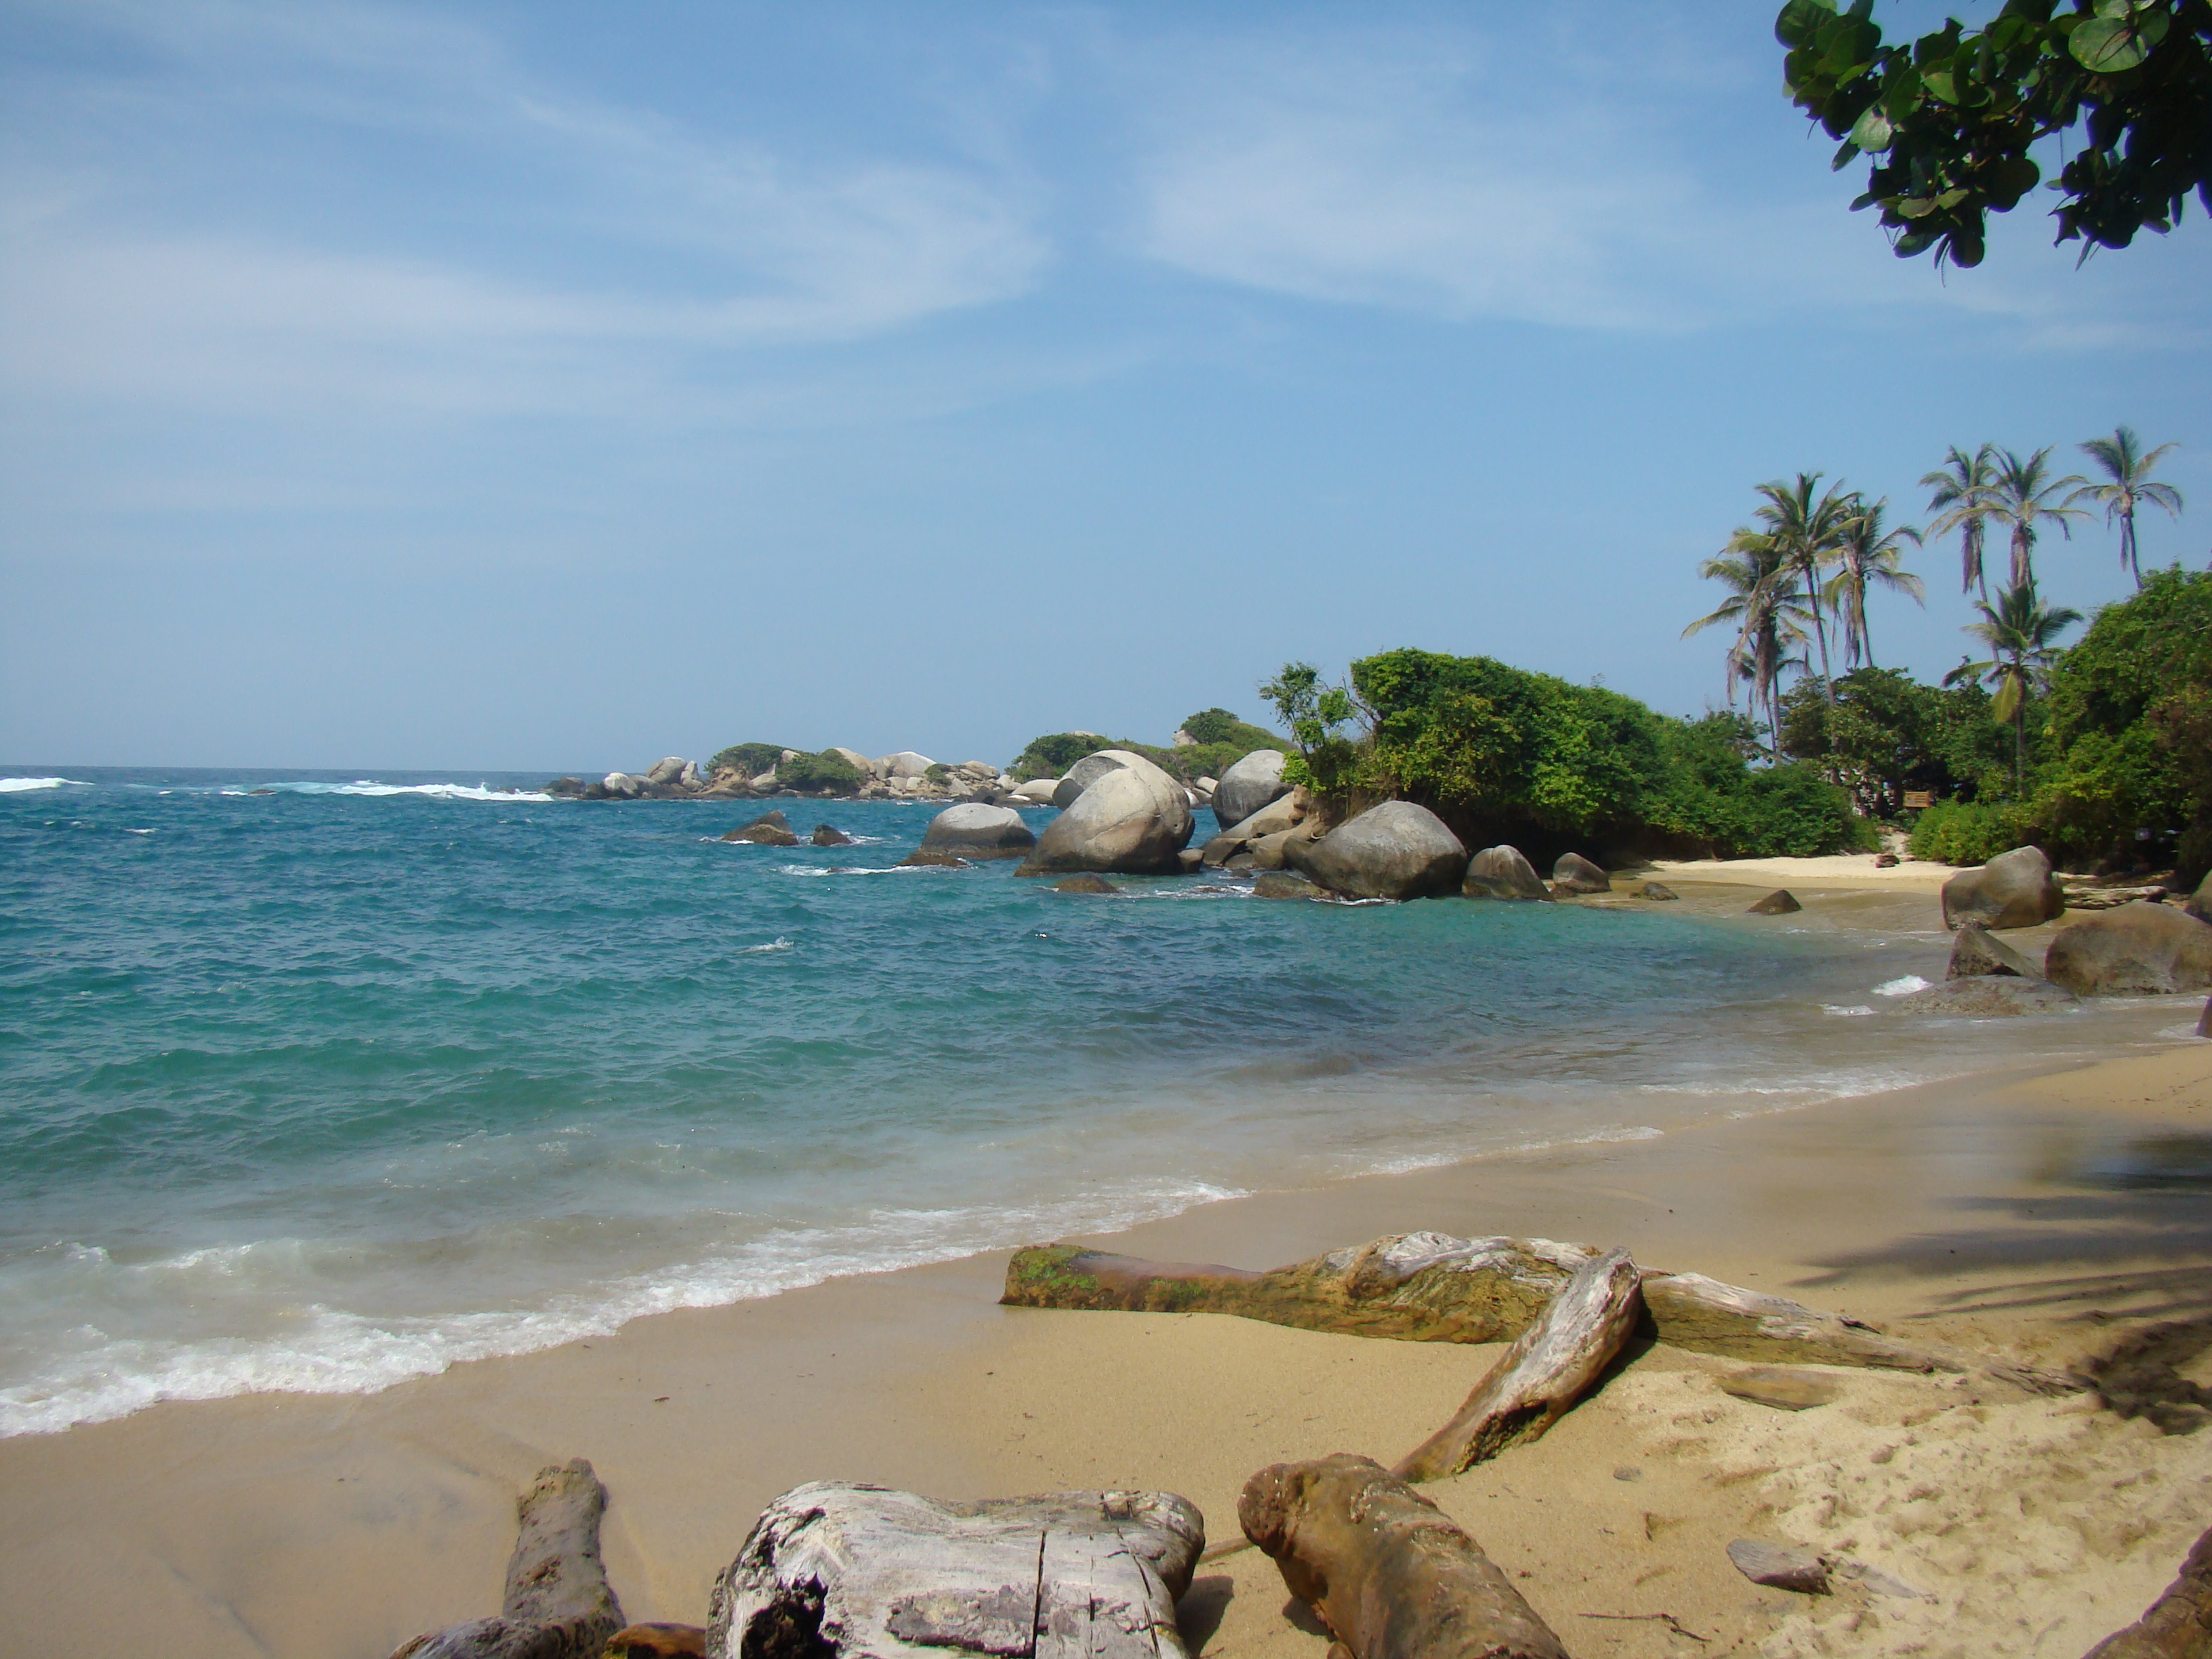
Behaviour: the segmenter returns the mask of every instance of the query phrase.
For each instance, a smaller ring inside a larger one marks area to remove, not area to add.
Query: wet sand
[[[708,1588],[769,1496],[809,1478],[856,1478],[952,1496],[1096,1486],[1170,1486],[1200,1504],[1215,1545],[1236,1542],[1235,1493],[1266,1462],[1346,1449],[1393,1460],[1449,1415],[1496,1351],[1317,1335],[1217,1316],[1066,1313],[996,1307],[1003,1255],[820,1285],[764,1302],[646,1319],[595,1342],[469,1365],[369,1396],[266,1396],[159,1407],[125,1420],[0,1443],[0,1558],[10,1565],[9,1651],[380,1656],[419,1630],[494,1610],[517,1490],[544,1462],[588,1455],[612,1492],[605,1553],[629,1616],[703,1622]],[[1838,1403],[1793,1415],[1729,1398],[1715,1382],[1733,1363],[1650,1348],[1540,1441],[1431,1491],[1503,1563],[1577,1654],[2078,1652],[2142,1610],[2212,1514],[2212,1435],[2166,1439],[2075,1398],[2051,1403],[1974,1382],[1844,1373]],[[1576,1146],[1216,1204],[1101,1242],[1133,1254],[1267,1267],[1389,1231],[1534,1234],[1630,1247],[1647,1263],[1696,1270],[2010,1356],[2065,1364],[2145,1320],[2212,1316],[2212,1044],[2160,1043],[2091,1067],[1942,1083],[1783,1114],[1711,1122],[1647,1141]],[[1194,1650],[1321,1659],[1327,1643],[1286,1601],[1273,1565],[1248,1549],[1208,1564],[1184,1609]],[[1743,1581],[1722,1553],[1739,1535],[1845,1549],[1931,1593],[1927,1601],[1873,1598],[1856,1586],[1816,1603]]]

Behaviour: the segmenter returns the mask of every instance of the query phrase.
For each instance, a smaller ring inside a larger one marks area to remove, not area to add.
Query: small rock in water
[[[1268,872],[1261,874],[1255,879],[1253,890],[1255,896],[1267,899],[1318,899],[1322,896],[1322,890],[1312,883],[1301,876],[1282,872]]]
[[[1187,848],[1179,852],[1178,856],[1182,873],[1194,874],[1199,872],[1202,860],[1202,848]]]
[[[847,846],[854,844],[853,838],[830,824],[823,823],[816,825],[811,836],[811,844],[819,847]]]
[[[1060,893],[1087,895],[1111,895],[1119,893],[1121,890],[1098,875],[1085,873],[1066,878],[1054,884],[1050,890]]]
[[[1652,882],[1645,882],[1637,890],[1635,896],[1647,900],[1658,901],[1677,901],[1680,897],[1678,893],[1662,884]]]
[[[1955,980],[1897,999],[1893,1012],[1900,1015],[1944,1018],[2002,1018],[2062,1011],[2075,1005],[2076,999],[2069,993],[2038,977],[1981,975]]]
[[[1947,973],[1947,980],[1985,976],[2011,976],[2039,981],[2043,977],[2037,965],[2013,946],[1994,936],[1978,922],[1966,921],[1958,929]]]
[[[902,866],[919,866],[967,869],[974,867],[967,860],[954,854],[930,848],[920,848],[899,861]]]
[[[720,839],[726,843],[742,842],[769,846],[787,847],[799,845],[799,839],[790,830],[787,822],[781,811],[772,811],[751,823],[726,833]]]
[[[1749,907],[1748,914],[1765,915],[1787,915],[1801,911],[1803,907],[1787,889],[1775,890]]]
[[[1745,1577],[1755,1583],[1812,1595],[1828,1594],[1830,1588],[1827,1565],[1822,1558],[1811,1551],[1749,1540],[1737,1540],[1726,1547],[1730,1560]]]
[[[1784,1410],[1800,1411],[1832,1403],[1841,1393],[1835,1381],[1818,1373],[1771,1366],[1753,1366],[1720,1377],[1719,1388],[1732,1396]]]

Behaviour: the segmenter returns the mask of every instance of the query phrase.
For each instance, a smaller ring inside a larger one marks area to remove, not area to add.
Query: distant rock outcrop
[[[1963,871],[1945,882],[1942,895],[1945,926],[1954,930],[1971,921],[1992,930],[2032,927],[2059,916],[2064,908],[2063,893],[2053,877],[2049,857],[2039,848],[2029,846],[2008,850],[1977,868]]]
[[[1281,849],[1285,862],[1323,888],[1346,897],[1400,900],[1449,893],[1460,888],[1469,856],[1455,836],[1433,812],[1413,802],[1393,800],[1381,803],[1314,841],[1294,836]]]

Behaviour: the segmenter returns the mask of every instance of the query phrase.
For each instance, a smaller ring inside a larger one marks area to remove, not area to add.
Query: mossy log
[[[2085,1659],[2212,1659],[2212,1531],[2206,1531],[2191,1548],[2178,1577],[2138,1621],[2100,1642]]]
[[[957,1504],[852,1482],[815,1482],[793,1489],[770,1503],[714,1589],[705,1649],[711,1659],[1187,1659],[1174,1614],[1204,1544],[1203,1520],[1194,1507],[1172,1492],[1078,1492]]]
[[[1520,1442],[1539,1437],[1590,1389],[1632,1333],[1643,1308],[1639,1270],[1626,1251],[1617,1249],[1584,1263],[1559,1291],[1545,1311],[1510,1346],[1448,1424],[1400,1462],[1391,1473],[1406,1481],[1425,1481],[1453,1476]]]
[[[588,1462],[580,1458],[542,1470],[518,1502],[519,1535],[507,1571],[501,1614],[461,1623],[412,1639],[396,1650],[392,1659],[595,1659],[625,1622],[600,1559],[599,1530],[607,1496]]]
[[[1561,1642],[1469,1535],[1406,1483],[1367,1458],[1340,1454],[1322,1459],[1272,1466],[1250,1478],[1239,1499],[1239,1518],[1247,1538],[1275,1560],[1291,1594],[1307,1603],[1353,1659],[1566,1659]]]

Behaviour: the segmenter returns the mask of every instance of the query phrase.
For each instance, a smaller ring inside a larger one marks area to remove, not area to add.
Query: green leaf
[[[1960,101],[1955,79],[1950,63],[1947,61],[1941,64],[1923,67],[1921,73],[1923,82],[1928,93],[1943,103],[1955,106]]]
[[[1832,171],[1840,171],[1860,155],[1860,147],[1854,142],[1847,139],[1838,149],[1832,161]]]
[[[1936,206],[1939,209],[1947,210],[1955,207],[1966,199],[1970,192],[1963,188],[1954,188],[1942,192],[1936,199]]]
[[[1994,204],[2008,210],[2040,181],[2040,170],[2033,161],[2023,155],[2007,156],[1990,165],[1984,174],[1985,189]]]
[[[2138,67],[2165,35],[2168,19],[2164,12],[2148,12],[2128,17],[2098,16],[2079,25],[2069,37],[2069,50],[2077,62],[2095,74],[2115,74]]]
[[[1899,215],[1908,219],[1917,219],[1923,217],[1934,211],[1936,204],[1932,198],[1905,198],[1896,202],[1895,210]]]
[[[1881,106],[1877,104],[1870,106],[1860,115],[1849,132],[1850,145],[1856,149],[1875,154],[1884,151],[1890,147],[1894,137],[1893,125]]]
[[[1822,22],[1834,16],[1833,0],[1788,0],[1777,16],[1775,32],[1778,39],[1784,46],[1796,47],[1808,43]]]

